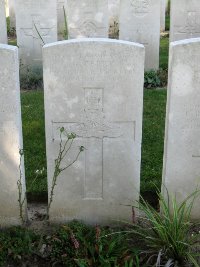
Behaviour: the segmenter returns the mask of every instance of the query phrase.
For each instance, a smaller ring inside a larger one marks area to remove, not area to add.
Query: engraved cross
[[[128,136],[132,136],[133,141],[135,138],[135,121],[125,122],[116,121],[114,122],[109,122],[105,119],[105,115],[103,109],[103,88],[84,88],[85,100],[85,105],[83,117],[81,122],[68,123],[66,122],[53,122],[53,133],[54,129],[58,129],[58,126],[65,127],[68,132],[74,132],[77,136],[79,138],[83,139],[86,147],[85,154],[85,170],[84,193],[84,199],[103,199],[103,165],[104,143],[104,139],[117,138]]]

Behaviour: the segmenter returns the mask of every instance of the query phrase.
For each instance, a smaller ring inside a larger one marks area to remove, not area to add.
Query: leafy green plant
[[[41,68],[39,67],[35,67],[25,66],[21,64],[20,65],[20,85],[21,89],[26,90],[33,90],[42,89],[43,87],[43,73]]]
[[[33,250],[32,249],[35,243],[39,238],[35,233],[31,231],[24,228],[16,227],[0,231],[0,266],[9,266],[11,265],[5,265],[5,262],[9,262],[13,263],[14,262],[16,264],[10,266],[21,266],[23,266],[18,264],[22,262],[23,258],[29,257],[33,254]]]
[[[133,226],[132,232],[138,235],[142,241],[146,245],[146,249],[145,253],[147,254],[149,259],[148,262],[152,264],[156,262],[156,266],[160,266],[164,263],[168,266],[186,266],[185,264],[189,263],[196,267],[199,267],[197,250],[198,252],[200,246],[198,240],[199,236],[198,234],[194,235],[191,234],[191,229],[193,225],[190,221],[191,212],[196,196],[200,192],[196,191],[182,202],[183,203],[178,204],[176,198],[172,198],[171,208],[168,200],[167,202],[161,194],[159,194],[161,212],[158,212],[143,200],[140,204],[139,210],[145,215],[141,218],[145,223],[145,227],[138,224]]]
[[[87,226],[79,222],[75,221],[67,225],[62,226],[57,233],[55,233],[53,238],[53,242],[50,240],[52,244],[52,250],[51,257],[54,262],[65,264],[66,266],[70,266],[91,267],[95,266],[110,267],[117,267],[127,265],[125,266],[132,267],[131,264],[135,260],[135,254],[132,255],[127,246],[127,240],[125,239],[123,234],[116,235],[110,234],[115,231],[111,228],[105,227],[101,227],[97,226],[95,227]],[[134,258],[132,262],[132,257]]]
[[[160,70],[156,71],[153,70],[145,72],[144,79],[144,87],[149,89],[150,88],[154,88],[163,87],[167,85],[168,76],[168,72],[167,69],[158,69]]]
[[[16,31],[14,27],[11,27],[10,22],[10,17],[8,17],[6,18],[7,26],[7,31],[8,37],[16,38]]]
[[[144,79],[144,87],[147,88],[153,88],[160,87],[161,83],[160,79],[156,71],[152,70],[145,72]]]

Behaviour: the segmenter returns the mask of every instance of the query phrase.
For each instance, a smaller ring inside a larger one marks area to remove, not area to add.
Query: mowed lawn
[[[44,106],[44,99],[42,91],[21,92],[23,129],[25,159],[25,166],[27,186],[27,191],[35,196],[39,195],[46,194],[47,190],[46,158],[45,147]],[[141,177],[141,192],[150,191],[155,191],[154,185],[161,186],[163,150],[164,131],[165,117],[166,95],[167,94],[166,90],[160,89],[162,90],[145,90],[144,95],[144,108],[143,131],[142,156]]]

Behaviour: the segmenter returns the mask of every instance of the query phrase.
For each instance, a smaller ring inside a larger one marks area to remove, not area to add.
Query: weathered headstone
[[[145,64],[145,69],[147,70],[154,69],[158,69],[159,65],[159,55],[160,33],[160,0],[121,0],[120,11],[119,34],[119,39],[124,40],[136,42],[143,44],[145,47],[145,53],[146,57]]]
[[[200,85],[200,38],[198,39],[194,39],[179,41],[171,43],[170,52],[169,78],[167,111],[165,143],[163,179],[163,192],[165,192],[167,187],[171,198],[171,194],[175,194],[179,203],[195,191],[196,187],[200,185],[200,103],[200,93],[199,89]],[[192,219],[200,219],[200,208],[199,210],[200,201],[199,196],[195,203],[192,215]]]
[[[47,43],[57,41],[57,4],[56,0],[38,0],[37,2],[34,0],[16,0],[16,22],[17,42],[19,49],[21,62],[24,68],[28,66],[37,68],[42,66],[42,46]]]
[[[90,223],[103,223],[114,222],[113,219],[131,221],[132,215],[132,206],[139,197],[142,123],[143,83],[144,61],[144,47],[141,45],[123,41],[100,39],[88,39],[65,41],[58,43],[46,45],[43,49],[44,61],[44,78],[46,125],[46,138],[49,193],[51,188],[55,161],[57,157],[60,140],[59,135],[59,128],[63,127],[69,132],[75,132],[78,137],[75,141],[67,161],[63,162],[63,166],[75,158],[79,150],[79,146],[84,146],[86,149],[72,166],[59,176],[55,190],[53,203],[50,212],[50,221],[60,222],[77,219]]]
[[[166,6],[166,0],[161,0],[161,5],[160,6],[161,10],[160,17],[160,27],[161,31],[165,31],[165,20]]]
[[[58,36],[59,40],[63,40],[66,32],[65,17],[66,14],[66,22],[67,20],[67,0],[57,0],[57,20]]]
[[[174,0],[172,1],[171,2],[171,11],[170,32],[170,40],[171,42],[185,39],[200,37],[200,4],[199,0]]]
[[[6,44],[7,42],[7,32],[6,19],[5,6],[5,2],[4,0],[0,0],[0,43],[2,43]]]
[[[8,5],[9,3],[9,11],[10,23],[10,27],[12,28],[16,28],[16,24],[15,11],[15,4],[16,0],[9,0]]]
[[[0,44],[0,91],[1,95],[0,100],[0,176],[1,180],[0,193],[0,227],[21,224],[18,199],[19,199],[19,192],[17,184],[20,179],[20,172],[19,168],[20,162],[20,149],[22,149],[22,136],[21,113],[20,100],[19,77],[18,47],[16,47]],[[25,185],[23,159],[21,165],[22,199],[24,198]]]
[[[75,38],[92,37],[108,37],[109,26],[108,15],[108,0],[67,0],[67,12],[68,22],[69,38],[71,39]]]

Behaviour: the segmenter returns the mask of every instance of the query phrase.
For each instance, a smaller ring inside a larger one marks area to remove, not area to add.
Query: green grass
[[[46,164],[45,141],[44,116],[44,105],[43,92],[39,91],[32,91],[30,92],[23,92],[21,95],[22,109],[23,131],[24,146],[25,158],[25,169],[27,184],[27,191],[35,194],[45,192],[47,191]],[[38,170],[42,173],[38,175],[38,177],[36,181],[30,189],[30,187],[33,180],[35,179],[37,170]]]
[[[163,37],[165,38],[161,38],[160,43],[160,68],[164,69],[168,69],[168,63],[169,47],[169,38],[167,37]]]
[[[154,191],[155,189],[154,185],[155,183],[159,189],[161,185],[162,173],[163,150],[164,144],[164,137],[165,119],[166,101],[166,97],[167,93],[166,90],[145,90],[144,97],[144,105],[143,128],[142,156],[141,179],[141,192],[150,191]]]
[[[35,195],[40,194],[44,194],[47,190],[46,166],[45,145],[44,114],[44,106],[43,92],[39,91],[33,91],[29,92],[25,92],[21,93],[22,101],[23,135],[24,135],[25,165],[27,185],[28,192],[30,192]],[[161,184],[162,167],[163,147],[165,114],[166,94],[166,90],[145,90],[144,97],[144,109],[143,132],[142,159],[141,187],[142,192],[147,191],[154,190],[154,182],[159,188]],[[31,189],[30,186],[36,175],[36,170],[42,171]]]
[[[165,27],[166,31],[169,31],[170,29],[170,17],[168,14],[166,17]]]

